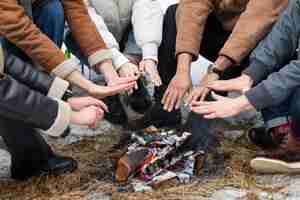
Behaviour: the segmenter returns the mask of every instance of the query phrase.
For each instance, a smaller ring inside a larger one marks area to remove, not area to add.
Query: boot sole
[[[264,158],[256,158],[252,160],[251,159],[250,165],[256,172],[263,173],[271,174],[280,173],[300,173],[300,162],[298,162],[288,163],[280,160]]]

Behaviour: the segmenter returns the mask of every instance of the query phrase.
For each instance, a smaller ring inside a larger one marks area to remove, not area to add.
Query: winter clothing
[[[1,102],[0,115],[17,120],[25,121],[26,123],[43,130],[49,135],[58,136],[62,134],[69,124],[71,112],[71,109],[69,105],[58,99],[62,97],[65,91],[68,87],[68,83],[58,78],[47,78],[45,81],[41,79],[46,75],[44,74],[38,74],[39,72],[35,69],[22,61],[17,57],[8,54],[4,61],[4,66],[10,66],[4,68],[12,68],[7,71],[13,73],[8,75],[1,73],[2,77],[0,85]],[[59,84],[60,88],[65,88],[65,90],[57,90],[55,84]],[[44,96],[42,93],[47,93],[49,97]],[[23,69],[22,73],[18,72]],[[14,79],[11,75],[15,77]]]
[[[205,24],[207,24],[207,19],[212,13],[221,22],[224,29],[232,33],[218,54],[232,58],[236,63],[240,63],[251,51],[257,44],[268,32],[276,21],[281,12],[285,9],[288,3],[288,0],[268,0],[264,1],[252,0],[244,0],[240,1],[232,0],[181,0],[179,6],[176,17],[177,27],[178,31],[176,45],[176,55],[183,53],[189,53],[193,55],[195,60],[198,56],[198,53],[200,48],[202,39],[204,38]]]
[[[121,41],[129,25],[132,23],[135,37],[136,41],[138,45],[142,50],[144,59],[149,58],[157,60],[157,51],[159,46],[161,42],[162,24],[163,13],[161,9],[160,4],[157,0],[118,0],[114,1],[98,0],[89,0],[90,6],[92,6],[101,17],[103,17],[105,23],[108,27],[108,29],[113,35],[119,43]],[[107,31],[103,25],[101,25],[100,33]],[[113,45],[117,47],[119,45]]]
[[[300,85],[300,66],[298,50],[299,46],[300,30],[300,26],[297,25],[300,21],[300,16],[299,12],[300,8],[300,0],[290,1],[289,6],[271,32],[259,46],[255,50],[252,55],[250,66],[244,73],[250,76],[258,85],[247,92],[246,95],[252,105],[259,109],[261,109],[272,106],[277,106],[285,101],[288,101],[290,97]]]
[[[64,171],[73,171],[76,167],[76,162],[70,158],[62,158],[57,156],[52,152],[51,148],[40,134],[41,131],[52,136],[58,136],[63,134],[69,124],[70,119],[71,109],[69,105],[57,99],[62,97],[65,91],[69,86],[68,82],[58,78],[53,78],[46,74],[39,71],[12,54],[8,55],[4,53],[0,44],[0,73],[1,77],[0,82],[0,136],[2,136],[12,158],[11,169],[11,177],[15,179],[25,179],[35,175],[39,175],[46,173]]]
[[[163,30],[163,38],[162,43],[159,49],[159,57],[158,70],[164,85],[168,85],[169,83],[176,73],[177,61],[174,55],[176,43],[176,35],[177,33],[175,17],[177,9],[177,5],[173,5],[168,9],[164,19]],[[218,56],[218,53],[225,43],[230,36],[230,32],[223,29],[222,25],[217,19],[214,15],[210,15],[207,20],[207,21],[200,51],[201,55],[210,60],[216,60]],[[225,71],[222,79],[228,79],[239,75],[243,69],[240,67],[232,67]],[[247,58],[242,62],[247,63]],[[246,64],[241,66],[246,67]]]
[[[110,51],[106,49],[106,45],[98,33],[95,26],[89,17],[84,4],[82,0],[62,0],[64,1],[54,0],[45,1],[39,0],[32,0],[32,5],[33,6],[28,6],[28,1],[21,1],[27,5],[19,5],[16,1],[10,0],[5,0],[0,2],[0,16],[1,20],[0,25],[0,35],[4,37],[24,51],[32,59],[46,69],[63,78],[65,78],[70,75],[73,71],[77,69],[78,62],[74,62],[73,60],[65,60],[64,55],[56,45],[34,25],[34,13],[41,9],[46,7],[50,18],[54,16],[58,13],[64,13],[73,35],[79,43],[82,50],[87,57],[91,66],[111,57]],[[33,21],[26,15],[23,8],[27,8],[27,13],[33,13]],[[32,12],[28,11],[32,7]]]

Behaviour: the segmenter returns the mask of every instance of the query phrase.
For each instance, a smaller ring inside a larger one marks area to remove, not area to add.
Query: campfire
[[[165,183],[175,180],[182,184],[189,183],[194,175],[200,175],[204,157],[204,152],[198,151],[184,150],[183,146],[191,136],[191,133],[175,129],[161,129],[159,130],[154,127],[152,127],[141,131],[128,132],[126,138],[127,144],[123,153],[117,161],[116,173],[115,174],[116,181],[122,183],[126,182],[131,184],[134,191],[137,192],[147,191],[158,188]]]

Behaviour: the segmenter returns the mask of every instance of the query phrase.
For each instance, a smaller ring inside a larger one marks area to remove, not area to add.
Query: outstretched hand
[[[162,99],[162,102],[160,103],[164,104],[164,110],[171,112],[175,107],[175,109],[179,109],[180,107],[180,105],[185,94],[188,92],[192,85],[191,78],[190,80],[189,74],[178,74],[174,76],[169,85]]]
[[[162,84],[161,78],[157,69],[157,66],[154,60],[148,59],[144,59],[146,60],[142,60],[139,65],[139,69],[142,73],[146,73],[148,74],[150,79],[154,84],[157,87],[161,86]]]
[[[98,98],[104,98],[108,96],[112,96],[129,90],[132,90],[135,85],[136,85],[137,77],[125,77],[123,78],[119,78],[112,83],[111,83],[107,86],[102,86],[94,84],[92,85],[94,86],[90,87],[88,91],[91,96]]]
[[[253,80],[247,75],[244,74],[240,76],[240,77],[228,80],[220,80],[211,82],[207,84],[207,87],[213,90],[218,91],[233,91],[244,92],[248,90],[252,87],[253,83]]]
[[[224,97],[217,95],[214,93],[212,93],[213,98],[217,101],[196,101],[192,102],[191,107],[191,111],[195,112],[204,116],[204,118],[208,119],[221,118],[225,118],[235,116],[242,112],[253,108],[253,107],[248,100],[246,96],[241,96],[237,98],[232,98]]]

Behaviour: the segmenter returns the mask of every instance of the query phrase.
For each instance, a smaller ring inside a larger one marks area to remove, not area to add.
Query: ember
[[[196,160],[204,155],[204,152],[186,151],[179,150],[191,135],[189,132],[183,132],[176,130],[165,130],[149,129],[150,128],[140,131],[131,133],[130,141],[126,152],[118,161],[116,173],[116,180],[119,182],[131,181],[135,191],[149,191],[149,188],[156,188],[162,183],[176,178],[180,183],[188,183],[196,172],[195,168],[198,169]]]

